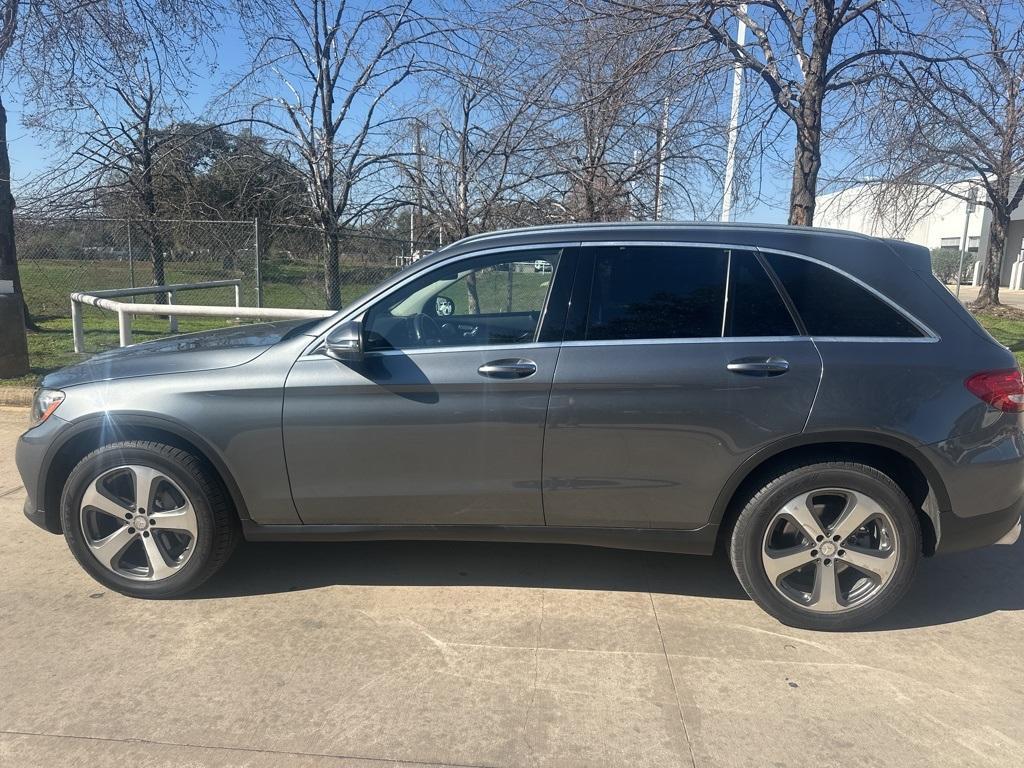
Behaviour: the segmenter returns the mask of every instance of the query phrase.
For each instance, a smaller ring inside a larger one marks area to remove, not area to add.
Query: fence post
[[[73,335],[74,349],[75,353],[84,353],[84,334],[82,316],[82,309],[80,303],[73,299],[71,305],[71,315],[73,330]]]
[[[118,310],[119,338],[119,343],[122,348],[132,344],[132,315],[123,310]]]
[[[254,270],[256,289],[256,306],[261,308],[263,305],[263,287],[261,273],[261,266],[263,246],[261,229],[259,217],[255,217],[254,222],[255,252],[255,259]]]
[[[178,333],[178,316],[171,314],[173,315],[169,315],[169,333]],[[169,291],[167,295],[167,301],[168,305],[174,305],[174,291]]]
[[[132,223],[129,218],[127,221],[127,239],[128,257],[130,276],[130,288],[136,288],[134,261],[132,237]],[[131,296],[132,304],[136,301],[135,296]]]

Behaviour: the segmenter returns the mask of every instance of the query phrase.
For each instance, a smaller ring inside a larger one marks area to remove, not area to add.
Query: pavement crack
[[[669,673],[678,713],[684,736],[686,740],[692,768],[696,768],[696,762],[692,744],[683,711],[675,678],[661,626],[657,610],[653,596],[653,592],[649,591],[648,593],[667,668]]]
[[[266,748],[195,744],[142,738],[121,738],[0,729],[0,735],[66,739],[108,743],[152,745],[203,750],[219,750],[245,753],[344,760],[358,760],[392,765],[399,764],[433,766],[444,766],[444,768],[496,768],[487,764],[426,761],[405,758],[397,759],[345,754],[301,751],[278,750]]]

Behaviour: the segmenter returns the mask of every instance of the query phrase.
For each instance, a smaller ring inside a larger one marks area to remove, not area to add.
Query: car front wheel
[[[765,484],[746,504],[738,516],[731,540],[730,555],[735,573],[749,596],[762,608],[786,624],[810,629],[847,630],[875,620],[891,609],[909,589],[922,547],[919,521],[906,495],[891,478],[871,466],[847,462],[824,462],[793,468]]]
[[[81,460],[71,473],[65,485],[61,509],[63,529],[68,545],[84,569],[97,581],[118,592],[139,597],[172,597],[196,588],[222,566],[236,544],[238,525],[220,482],[198,458],[178,448],[149,441],[127,441],[101,447]]]

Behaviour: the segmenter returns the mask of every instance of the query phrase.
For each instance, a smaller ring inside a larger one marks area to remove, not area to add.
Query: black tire
[[[74,468],[66,481],[61,502],[61,512],[64,535],[69,547],[82,567],[98,582],[111,589],[126,595],[143,598],[164,598],[177,596],[198,588],[227,561],[239,538],[239,526],[236,514],[220,481],[201,460],[184,450],[156,442],[142,441],[125,441],[104,446],[87,455]],[[84,494],[94,480],[109,470],[126,465],[151,467],[172,480],[185,492],[195,512],[197,532],[191,554],[177,572],[159,581],[140,581],[115,573],[97,560],[86,542],[79,511]]]
[[[854,628],[873,622],[893,608],[906,594],[917,568],[922,548],[922,536],[917,516],[905,493],[889,476],[871,466],[845,461],[824,461],[819,463],[792,467],[768,482],[749,498],[739,514],[732,532],[729,551],[734,572],[747,594],[765,611],[787,625],[807,629],[840,631]],[[783,506],[800,495],[823,488],[847,489],[870,497],[887,512],[893,523],[898,559],[890,578],[869,601],[840,612],[821,612],[799,605],[779,593],[767,574],[761,557],[768,528]]]

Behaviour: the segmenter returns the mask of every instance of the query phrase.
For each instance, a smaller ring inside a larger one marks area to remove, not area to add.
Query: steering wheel
[[[412,327],[415,340],[425,345],[440,344],[443,342],[443,335],[441,327],[434,318],[421,312],[413,317]]]

